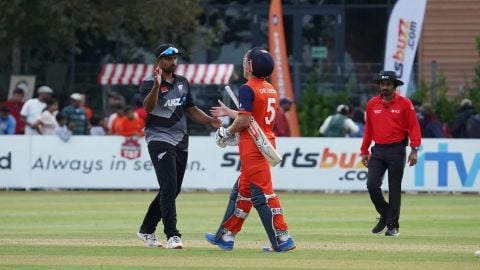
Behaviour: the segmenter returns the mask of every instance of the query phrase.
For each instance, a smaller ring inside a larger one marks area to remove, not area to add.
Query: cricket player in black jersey
[[[141,83],[140,90],[142,94],[144,108],[148,114],[145,125],[145,133],[149,154],[155,170],[159,186],[159,192],[149,206],[137,236],[149,247],[162,247],[155,233],[157,225],[162,220],[164,227],[164,232],[167,238],[166,248],[177,249],[183,248],[180,231],[177,229],[176,198],[180,192],[187,163],[188,151],[187,116],[197,123],[210,125],[216,129],[221,126],[221,121],[215,117],[211,117],[195,106],[190,90],[189,82],[186,78],[175,74],[177,63],[177,55],[182,54],[173,44],[162,44],[155,51],[155,70],[153,76],[148,77]]]

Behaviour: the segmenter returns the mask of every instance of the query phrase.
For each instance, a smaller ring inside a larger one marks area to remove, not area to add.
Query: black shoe
[[[390,228],[385,232],[385,236],[398,236],[400,235],[399,230],[399,229],[394,227],[392,228],[390,230]]]
[[[377,218],[378,222],[374,228],[372,229],[372,233],[377,234],[383,232],[383,231],[385,228],[387,224],[386,223],[386,219],[382,218]]]

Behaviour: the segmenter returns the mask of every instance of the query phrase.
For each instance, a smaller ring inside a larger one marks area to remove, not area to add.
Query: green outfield
[[[233,251],[222,251],[203,240],[203,234],[208,231],[213,232],[219,224],[228,197],[228,193],[182,193],[178,200],[179,228],[183,234],[184,250],[169,250],[162,248],[146,248],[135,235],[148,203],[154,196],[154,192],[0,192],[0,269],[164,269],[168,268],[187,269],[417,269],[480,269],[480,258],[473,256],[474,251],[480,248],[480,195],[403,195],[400,237],[392,238],[371,234],[370,229],[375,223],[376,216],[367,194],[279,193],[290,229],[298,247],[294,252],[269,254],[261,252],[261,247],[267,244],[267,238],[255,211],[252,212],[238,237]],[[160,233],[160,239],[165,243],[164,235]]]

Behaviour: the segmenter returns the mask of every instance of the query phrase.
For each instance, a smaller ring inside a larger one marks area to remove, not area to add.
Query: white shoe
[[[178,236],[173,236],[168,239],[166,246],[167,249],[182,249],[183,247],[183,245],[180,237]]]
[[[138,232],[137,231],[137,235],[139,239],[143,240],[146,246],[149,247],[162,247],[162,244],[159,242],[155,233],[150,234],[146,234]]]

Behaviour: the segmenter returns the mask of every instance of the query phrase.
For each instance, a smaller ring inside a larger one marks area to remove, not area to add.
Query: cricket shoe
[[[183,248],[183,244],[180,237],[178,236],[173,236],[168,239],[166,246],[167,249],[181,249]]]
[[[290,237],[285,241],[280,243],[277,249],[275,249],[272,247],[264,247],[263,250],[265,252],[285,252],[290,251],[296,248],[296,246],[292,238]]]
[[[394,227],[392,228],[387,229],[386,233],[385,231],[385,236],[399,236],[400,234],[399,229]]]
[[[215,245],[224,250],[232,250],[234,245],[234,241],[226,241],[221,238],[218,240],[214,239],[216,238],[216,235],[211,233],[206,233],[205,236],[205,238],[210,244]]]
[[[382,233],[386,227],[387,226],[385,218],[379,217],[381,218],[377,218],[378,222],[372,230],[372,233],[377,234]]]
[[[145,245],[148,247],[162,247],[161,241],[160,243],[155,233],[149,234],[138,232],[137,233],[138,238],[144,241]]]

